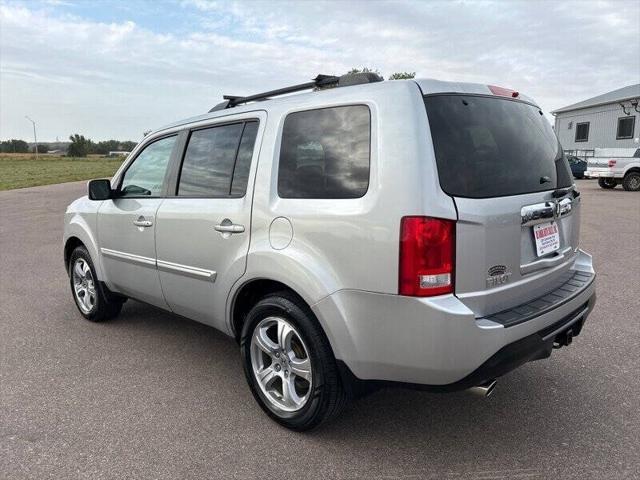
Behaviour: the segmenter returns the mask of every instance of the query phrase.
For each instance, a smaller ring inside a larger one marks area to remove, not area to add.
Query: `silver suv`
[[[207,114],[169,125],[145,137],[111,180],[89,181],[88,195],[72,203],[65,214],[64,258],[75,303],[86,320],[101,321],[115,316],[129,297],[218,328],[238,341],[247,381],[259,405],[276,421],[292,429],[306,430],[337,414],[348,400],[377,385],[396,384],[438,391],[469,389],[487,395],[498,377],[529,361],[545,358],[578,335],[595,302],[595,276],[590,256],[579,249],[580,198],[556,135],[534,101],[514,91],[494,86],[426,80],[384,82],[372,73],[339,77],[321,76],[308,83],[248,97],[229,96]],[[281,96],[305,89],[312,92]]]

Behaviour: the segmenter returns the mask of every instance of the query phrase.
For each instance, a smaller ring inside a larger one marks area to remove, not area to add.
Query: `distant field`
[[[33,154],[0,154],[0,190],[7,190],[42,185],[107,177],[111,177],[123,161],[122,157],[114,159],[95,156],[84,158],[65,157],[41,155],[37,161]]]

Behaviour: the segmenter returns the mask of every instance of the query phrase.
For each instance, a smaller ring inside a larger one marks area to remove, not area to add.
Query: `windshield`
[[[568,187],[572,183],[568,164],[553,130],[538,108],[524,102],[492,96],[445,94],[424,97],[436,158],[441,188],[452,196],[482,198],[522,194]]]

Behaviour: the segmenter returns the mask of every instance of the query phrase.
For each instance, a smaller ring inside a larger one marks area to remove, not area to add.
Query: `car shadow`
[[[340,417],[310,433],[296,434],[273,425],[254,403],[244,378],[237,345],[234,340],[213,328],[134,301],[128,301],[119,318],[105,325],[113,332],[119,331],[124,335],[135,335],[161,342],[165,349],[182,348],[180,359],[194,380],[208,378],[213,380],[211,388],[231,388],[233,406],[253,410],[247,421],[278,429],[283,437],[309,439],[362,452],[376,447],[383,438],[385,443],[401,445],[408,449],[429,448],[439,452],[454,451],[472,456],[475,449],[491,446],[498,451],[537,449],[545,445],[560,445],[568,438],[582,438],[592,429],[602,428],[585,420],[606,416],[606,402],[590,389],[579,366],[566,361],[559,365],[560,357],[528,364],[500,379],[493,395],[487,398],[481,398],[466,392],[439,394],[399,388],[386,388],[352,402]],[[163,350],[158,350],[153,355],[163,356]]]

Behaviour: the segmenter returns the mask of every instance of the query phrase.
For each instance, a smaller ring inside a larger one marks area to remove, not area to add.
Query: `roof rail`
[[[378,74],[369,72],[348,74],[340,76],[325,75],[319,74],[312,81],[244,97],[240,96],[227,95],[223,95],[224,101],[219,103],[208,111],[212,112],[234,107],[238,105],[254,101],[268,100],[272,97],[310,89],[318,89],[337,87],[341,87],[368,83],[379,82],[383,80]]]

